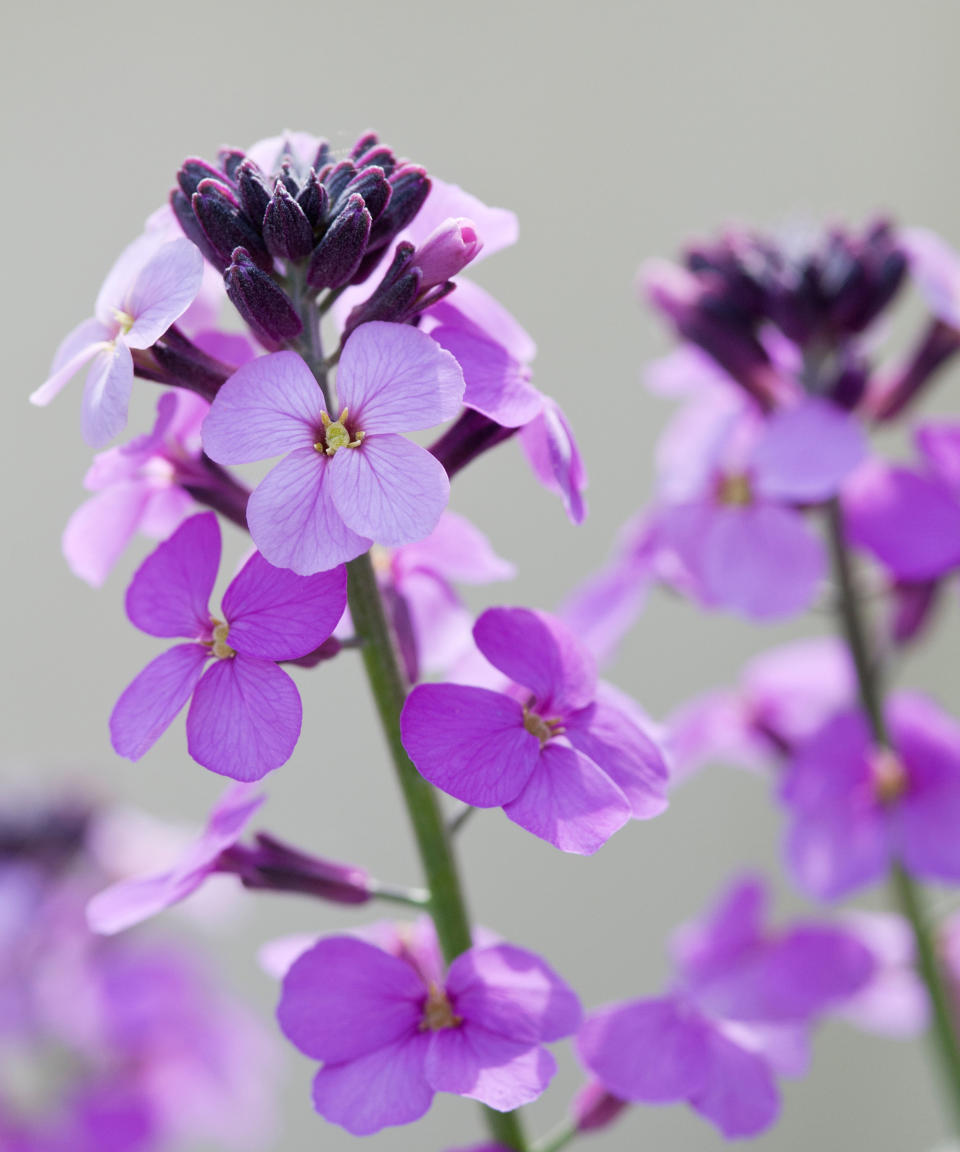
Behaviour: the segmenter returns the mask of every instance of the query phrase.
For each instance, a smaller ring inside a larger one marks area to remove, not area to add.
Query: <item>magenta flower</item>
[[[582,1062],[612,1096],[625,1101],[664,1103],[685,1101],[729,1138],[755,1135],[773,1124],[780,1108],[774,1073],[799,1075],[806,1064],[806,1035],[810,1023],[863,987],[872,976],[874,960],[854,934],[828,925],[801,924],[775,932],[764,927],[768,897],[762,881],[748,877],[732,885],[706,919],[681,929],[672,947],[676,971],[672,992],[664,997],[609,1005],[589,1015],[575,1042]]]
[[[419,685],[410,693],[400,719],[404,746],[421,775],[452,796],[477,807],[502,807],[509,819],[565,851],[590,855],[628,820],[652,818],[666,808],[667,769],[655,744],[624,711],[605,697],[592,656],[557,619],[522,608],[495,608],[483,613],[472,630],[481,654],[511,682],[504,691],[449,683]]]
[[[921,695],[901,693],[891,697],[887,711],[893,749],[878,748],[873,741],[865,715],[852,709],[836,715],[798,748],[787,768],[781,792],[789,822],[786,845],[786,861],[796,882],[814,897],[832,900],[883,878],[897,859],[912,874],[934,880],[960,880],[960,840],[956,833],[960,820],[960,727]]]
[[[192,696],[187,722],[188,749],[192,757],[210,770],[243,781],[257,780],[289,759],[299,738],[302,708],[295,684],[276,662],[297,659],[313,651],[328,638],[346,607],[346,573],[342,567],[306,578],[272,568],[259,553],[252,556],[228,587],[222,601],[224,621],[210,616],[208,605],[220,562],[220,531],[215,514],[208,512],[190,518],[140,566],[128,590],[125,609],[133,624],[152,636],[188,639],[153,660],[122,694],[110,718],[112,744],[118,753],[136,761],[148,751]]]
[[[240,368],[220,389],[202,428],[206,452],[221,464],[243,463],[288,453],[253,492],[247,508],[248,523],[255,543],[269,563],[306,575],[330,569],[367,551],[373,541],[393,546],[420,540],[434,528],[449,499],[449,481],[440,463],[428,452],[398,433],[431,427],[457,413],[463,389],[462,374],[453,357],[412,326],[375,322],[360,326],[347,341],[336,379],[340,410],[335,419],[327,413],[321,391],[307,365],[293,352],[282,352],[260,358]]]
[[[529,952],[506,944],[468,949],[439,975],[358,938],[339,936],[322,939],[293,963],[285,978],[277,1015],[282,1031],[303,1054],[323,1062],[313,1086],[314,1105],[321,1115],[356,1135],[369,1135],[387,1126],[411,1123],[427,1112],[437,1091],[474,1098],[499,1111],[512,1110],[538,1097],[554,1075],[556,1063],[543,1044],[571,1034],[579,1025],[581,1010],[576,995],[546,963]]]
[[[85,364],[93,360],[87,375],[83,399],[82,422],[84,438],[94,447],[102,446],[125,427],[134,371],[132,351],[150,348],[187,309],[201,288],[203,261],[199,250],[185,238],[163,243],[162,230],[145,232],[124,251],[109,273],[97,298],[94,317],[80,324],[63,341],[54,360],[51,377],[29,397],[34,404],[45,406]]]

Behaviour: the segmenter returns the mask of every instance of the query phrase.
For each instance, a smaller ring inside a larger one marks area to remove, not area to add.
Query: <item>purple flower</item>
[[[935,880],[960,880],[960,840],[955,833],[960,823],[960,728],[925,697],[901,692],[890,699],[887,713],[893,748],[879,748],[873,742],[867,718],[858,710],[838,713],[796,750],[784,777],[780,796],[789,814],[785,858],[794,878],[803,889],[819,899],[834,899],[884,878],[895,859],[914,875]]]
[[[359,327],[348,340],[341,359],[337,381],[340,412],[334,419],[327,412],[321,391],[307,365],[293,352],[280,352],[246,364],[220,388],[203,427],[204,448],[212,458],[222,464],[242,463],[288,453],[253,492],[247,508],[248,523],[255,543],[269,562],[304,575],[327,570],[366,551],[373,540],[390,546],[423,539],[436,526],[449,497],[449,481],[439,461],[398,432],[430,427],[452,416],[459,408],[464,381],[454,358],[413,327],[372,322]]]
[[[595,852],[626,820],[651,818],[665,809],[667,770],[655,743],[598,686],[594,658],[557,619],[522,608],[494,608],[484,613],[473,628],[474,639],[482,655],[511,682],[504,691],[449,683],[417,685],[409,696],[400,719],[404,745],[420,773],[450,795],[478,807],[502,807],[509,819],[563,850],[583,854]]]
[[[272,568],[259,553],[252,556],[225,591],[222,621],[210,616],[208,604],[219,567],[221,544],[217,517],[209,511],[190,518],[140,566],[128,590],[125,609],[133,624],[152,636],[188,638],[152,661],[121,695],[110,719],[112,744],[119,754],[134,760],[144,756],[192,696],[187,722],[188,750],[195,760],[213,771],[244,781],[255,780],[284,763],[292,753],[300,733],[302,705],[293,681],[276,663],[308,655],[329,637],[345,608],[347,575],[342,567],[306,578]]]
[[[102,934],[111,935],[132,926],[189,897],[218,867],[220,855],[237,842],[253,814],[259,809],[266,797],[248,785],[238,784],[230,787],[215,807],[202,834],[173,868],[160,874],[119,882],[96,895],[87,906],[87,920],[92,930]]]
[[[815,1018],[848,998],[872,977],[874,960],[854,934],[828,925],[800,923],[780,932],[764,928],[768,895],[761,880],[748,878],[733,884],[706,919],[683,928],[672,946],[676,971],[672,991],[664,997],[609,1005],[589,1015],[576,1040],[581,1060],[609,1093],[620,1100],[650,1103],[687,1102],[729,1138],[756,1135],[774,1122],[780,1107],[774,1073],[799,1074],[806,1063],[806,1029]]]
[[[185,238],[163,243],[160,231],[147,231],[126,249],[109,273],[97,298],[94,317],[75,328],[63,341],[54,360],[51,377],[29,397],[37,405],[47,405],[85,363],[93,361],[87,375],[83,399],[82,420],[84,438],[94,447],[102,446],[125,427],[134,371],[132,351],[147,349],[186,311],[200,289],[203,261],[198,249]]]
[[[318,1113],[357,1136],[417,1120],[428,1110],[437,1091],[474,1098],[501,1112],[516,1108],[538,1097],[555,1073],[555,1061],[542,1045],[573,1033],[581,1020],[577,996],[544,961],[524,950],[506,944],[471,948],[453,961],[445,975],[421,968],[410,958],[397,957],[364,940],[341,935],[321,940],[293,963],[284,980],[277,1016],[284,1033],[303,1054],[324,1062],[314,1081],[313,1100]]]
[[[73,573],[95,586],[101,586],[136,531],[160,540],[168,536],[196,506],[184,484],[210,482],[200,463],[200,425],[210,406],[199,397],[183,390],[164,394],[158,400],[156,421],[151,432],[96,456],[83,482],[86,488],[96,493],[73,513],[63,535],[63,552]]]
[[[844,914],[843,921],[847,929],[857,937],[871,953],[874,959],[874,971],[870,980],[837,1007],[837,1014],[865,1031],[900,1038],[912,1037],[922,1032],[928,1023],[930,1010],[927,990],[916,967],[915,942],[912,930],[904,919],[896,915],[853,910]],[[960,965],[953,964],[945,950],[946,964],[960,974]],[[942,939],[948,931],[946,924],[941,932]]]

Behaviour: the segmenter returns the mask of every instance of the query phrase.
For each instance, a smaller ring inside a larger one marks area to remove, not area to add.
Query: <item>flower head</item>
[[[188,749],[193,758],[211,770],[244,781],[254,781],[285,762],[292,753],[300,733],[301,702],[293,681],[276,663],[308,655],[329,637],[343,612],[346,599],[346,574],[342,567],[307,577],[272,568],[259,553],[253,555],[227,589],[223,599],[223,621],[211,616],[208,605],[220,561],[220,532],[215,514],[208,512],[190,518],[140,566],[128,590],[126,604],[129,619],[141,630],[158,637],[182,637],[188,640],[157,657],[128,687],[117,702],[109,723],[115,751],[136,761],[146,753],[192,696],[187,722]]]

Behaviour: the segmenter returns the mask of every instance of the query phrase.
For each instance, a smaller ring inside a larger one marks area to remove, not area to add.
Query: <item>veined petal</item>
[[[260,357],[240,367],[219,389],[202,427],[203,446],[209,457],[222,464],[238,464],[265,459],[297,449],[311,448],[318,440],[325,408],[321,389],[306,364],[295,352],[283,351]]]
[[[432,177],[430,192],[421,210],[401,236],[419,246],[440,224],[451,218],[467,217],[473,222],[483,243],[482,255],[478,259],[492,254],[517,242],[518,221],[515,213],[507,209],[489,206],[457,185]]]
[[[424,539],[436,526],[449,500],[449,480],[441,464],[425,449],[399,435],[388,433],[367,437],[359,448],[341,448],[332,459],[329,470],[330,495],[339,514],[353,532],[387,545],[401,545]]]
[[[509,1111],[535,1100],[546,1088],[556,1071],[556,1064],[551,1054],[542,1048],[489,1032],[468,1022],[459,1028],[441,1030],[432,1034],[426,1062],[426,1077],[433,1088],[480,1101],[499,1111]]]
[[[324,937],[292,964],[284,979],[277,1015],[283,1033],[301,1052],[313,1058],[338,1063],[354,1059],[391,1044],[417,1030],[428,989],[410,964],[361,939],[345,936]]]
[[[458,278],[456,291],[429,310],[425,319],[432,324],[469,328],[479,331],[505,348],[515,360],[525,364],[534,361],[536,354],[536,345],[532,338],[509,311],[493,296],[474,282],[465,278]],[[478,259],[490,252],[488,239],[484,238],[484,246]]]
[[[86,363],[96,355],[111,339],[113,331],[94,318],[83,322],[70,332],[60,345],[54,359],[49,378],[30,395],[30,402],[38,406],[46,406],[80,369]]]
[[[300,576],[289,570],[272,567],[260,553],[255,553],[228,587],[222,602],[223,612],[229,624],[229,644],[237,651],[249,656],[275,660],[295,659],[313,651],[330,636],[340,619],[346,606],[346,569],[342,566],[308,576]]]
[[[123,693],[114,708],[110,718],[111,743],[117,753],[132,760],[139,760],[156,742],[190,698],[201,676],[208,652],[202,645],[183,644],[174,647],[153,660],[134,680]]]
[[[823,501],[832,497],[846,478],[867,457],[868,445],[864,430],[852,415],[826,400],[808,397],[796,405],[778,410],[767,420],[754,450],[752,463],[757,491],[769,499],[803,502]]]
[[[274,663],[239,654],[234,657],[215,661],[197,685],[187,719],[188,752],[197,762],[210,770],[240,781],[254,781],[285,763],[292,754],[300,735],[302,712],[300,697],[292,679]]]
[[[129,619],[141,630],[155,636],[196,638],[204,634],[210,625],[209,600],[219,568],[221,549],[220,531],[215,512],[204,512],[188,519],[140,565],[126,594],[126,609]]]
[[[465,383],[463,403],[489,417],[505,427],[519,427],[528,423],[544,408],[544,397],[530,382],[531,371],[523,364],[513,358],[505,348],[482,333],[464,328],[443,325],[430,331],[431,337],[456,358],[463,372]]]
[[[82,406],[82,429],[84,438],[91,447],[101,447],[120,432],[126,425],[134,372],[132,356],[129,347],[119,339],[98,352],[91,365],[85,381]]]
[[[504,806],[504,812],[512,821],[564,851],[584,855],[593,854],[621,827],[632,817],[631,803],[617,785],[587,757],[572,748],[554,741],[542,748],[537,764],[527,783],[517,797]]]
[[[288,568],[301,575],[330,570],[366,551],[373,542],[348,528],[335,506],[329,491],[329,459],[310,446],[296,449],[275,466],[251,495],[247,508],[247,518],[253,540],[266,560],[277,567]]]
[[[127,295],[124,309],[134,322],[124,338],[129,347],[139,349],[149,348],[185,312],[200,291],[204,262],[199,249],[185,237],[163,244],[142,268]]]
[[[583,495],[588,483],[586,470],[570,425],[560,407],[550,397],[543,397],[543,407],[540,413],[521,428],[520,435],[521,444],[536,477],[542,485],[560,495],[569,519],[576,524],[582,523],[586,516],[586,506]]]
[[[441,517],[434,531],[421,541],[406,546],[394,557],[404,574],[413,569],[423,569],[448,581],[478,583],[511,579],[515,574],[514,566],[495,553],[488,538],[464,517],[447,510]]]
[[[102,284],[95,303],[95,315],[105,326],[116,323],[116,311],[123,309],[128,291],[139,273],[165,241],[160,230],[147,230],[131,242],[123,251],[112,266]]]
[[[371,322],[360,326],[349,336],[342,355],[337,378],[338,399],[342,407],[347,407],[358,427],[368,433],[405,432],[432,427],[454,416],[460,409],[464,388],[463,374],[455,358],[428,336],[409,325],[381,322]]]
[[[467,803],[482,807],[497,807],[514,798],[526,784],[540,755],[539,740],[524,728],[522,709],[517,702],[506,696],[486,689],[447,684],[426,684],[415,687],[408,697],[401,715],[401,730],[404,746],[421,775],[449,794]]]

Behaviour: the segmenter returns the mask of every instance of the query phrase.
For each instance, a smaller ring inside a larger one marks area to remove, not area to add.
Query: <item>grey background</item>
[[[453,507],[471,517],[520,568],[517,582],[488,599],[550,607],[605,557],[617,527],[650,494],[650,451],[669,410],[639,387],[640,366],[668,343],[631,289],[637,263],[736,219],[766,225],[801,217],[858,221],[878,209],[960,240],[956,114],[957,4],[687,0],[621,3],[428,2],[124,3],[19,4],[6,13],[0,89],[4,111],[3,388],[4,696],[2,767],[5,793],[86,774],[106,797],[125,797],[163,817],[200,820],[221,784],[188,759],[180,723],[136,766],[112,755],[105,721],[121,688],[159,648],[126,623],[121,604],[127,577],[149,546],[140,540],[102,592],[72,579],[59,554],[59,531],[78,501],[89,455],[80,438],[78,383],[45,412],[26,405],[63,333],[87,314],[109,263],[166,193],[181,158],[302,126],[343,146],[368,127],[434,172],[520,214],[522,243],[484,264],[477,277],[509,306],[538,340],[537,382],[566,407],[589,465],[591,517],[580,529],[567,524],[558,502],[533,483],[515,445],[503,448],[456,481]],[[463,835],[463,863],[474,915],[509,938],[547,954],[588,1002],[657,992],[665,976],[664,939],[675,924],[699,910],[728,872],[750,864],[776,875],[780,821],[761,781],[719,767],[684,788],[661,820],[626,828],[592,860],[563,856],[492,812],[476,819]],[[307,709],[303,739],[293,760],[270,779],[265,823],[285,836],[393,879],[417,879],[409,838],[358,668],[349,656],[300,678]],[[819,1035],[811,1076],[786,1086],[783,1122],[756,1144],[769,1152],[819,1148],[909,1152],[930,1147],[944,1132],[922,1046],[866,1038],[839,1024]],[[612,676],[657,716],[697,690],[730,680],[750,652],[825,624],[821,618],[758,630],[657,596],[623,649]],[[219,943],[228,975],[269,1013],[276,993],[252,960],[256,944],[283,931],[331,931],[364,918],[300,901],[256,899],[240,930]],[[591,1144],[600,1149],[716,1149],[720,1138],[685,1108],[641,1109]],[[283,1150],[350,1148],[355,1143],[311,1114],[308,1096],[311,1064],[288,1052]],[[438,1149],[480,1138],[473,1107],[442,1097],[420,1128],[393,1130],[367,1141],[375,1149]],[[955,709],[955,612],[910,673]],[[568,1055],[555,1085],[530,1112],[540,1132],[558,1119],[578,1076]],[[143,384],[130,428],[144,428],[154,398]],[[784,886],[783,910],[802,907]],[[934,403],[947,409],[954,378]]]

